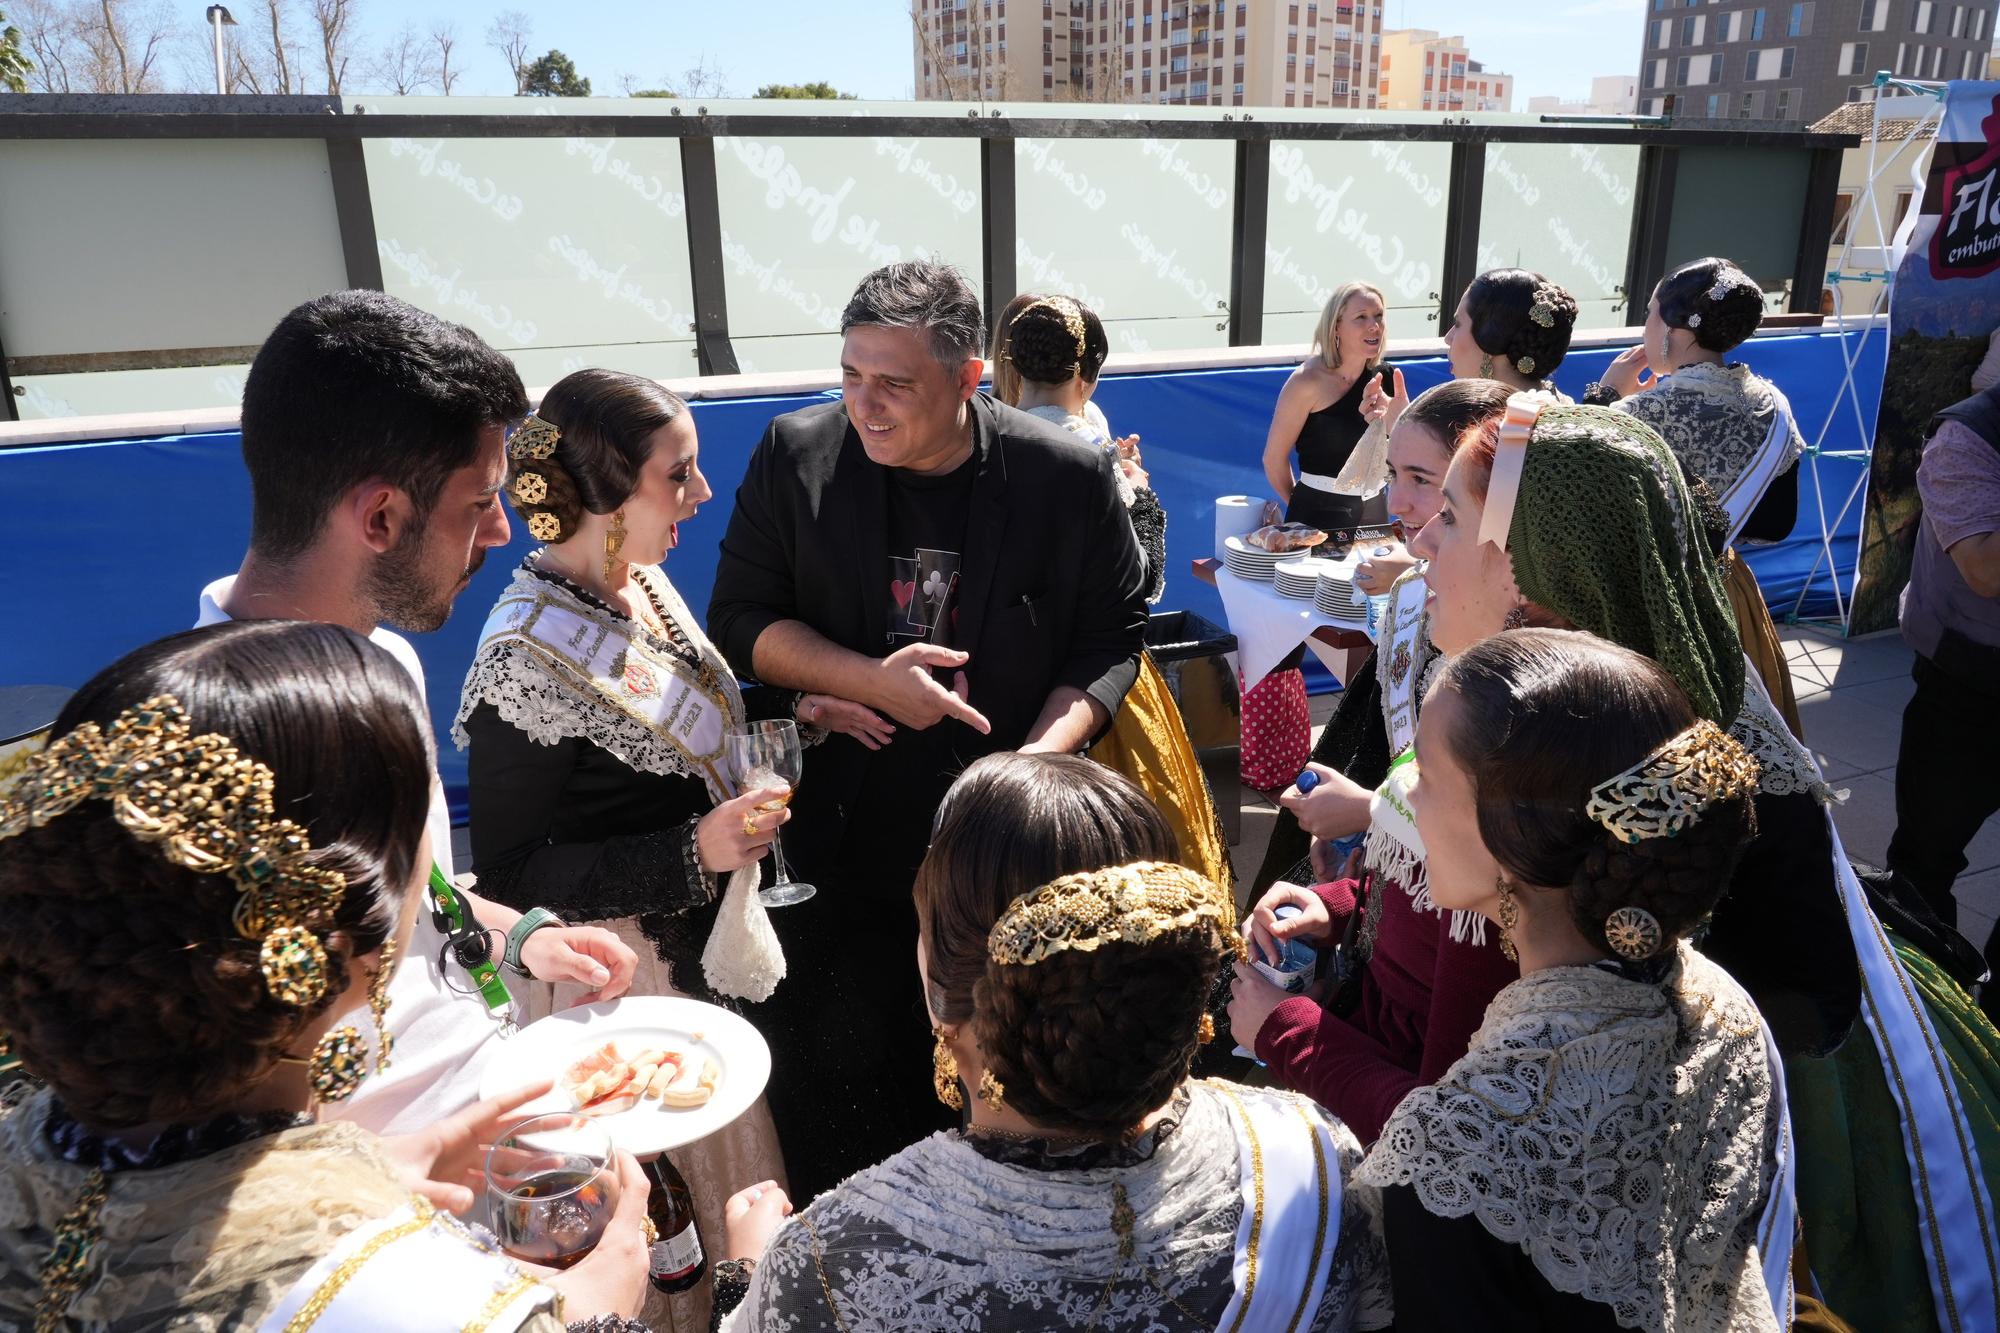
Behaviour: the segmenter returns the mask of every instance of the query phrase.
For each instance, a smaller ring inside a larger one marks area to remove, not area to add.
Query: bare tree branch
[[[434,53],[434,76],[443,95],[451,96],[454,83],[461,75],[452,62],[458,38],[455,26],[448,22],[440,21],[432,26],[429,36]]]
[[[349,45],[357,0],[310,0],[311,19],[319,37],[327,91],[330,96],[340,96],[350,61]]]
[[[426,38],[419,36],[413,24],[406,22],[384,46],[371,67],[372,80],[393,95],[406,96],[421,93],[435,83],[437,77],[433,54]]]
[[[937,86],[941,86],[943,96],[941,100],[970,100],[971,91],[960,83],[956,70],[957,63],[955,57],[948,57],[942,41],[944,20],[942,12],[938,15],[935,33],[916,3],[912,3],[909,12],[915,34],[925,57],[931,65]]]
[[[487,45],[503,55],[514,80],[517,96],[524,92],[527,63],[526,52],[532,34],[532,21],[526,13],[520,10],[507,10],[497,14],[487,29],[486,38]]]
[[[13,11],[21,29],[32,61],[31,85],[35,91],[58,93],[96,90],[89,87],[82,74],[89,55],[79,28],[66,6],[55,0],[19,0]]]

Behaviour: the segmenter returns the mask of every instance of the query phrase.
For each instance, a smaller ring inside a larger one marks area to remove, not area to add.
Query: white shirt
[[[498,1045],[502,1031],[478,995],[453,991],[438,968],[445,937],[431,924],[429,911],[419,906],[406,951],[391,979],[386,1020],[395,1047],[387,1071],[371,1073],[348,1100],[323,1106],[324,1118],[349,1121],[384,1135],[406,1133],[426,1127],[476,1101],[484,1061]],[[434,776],[427,824],[433,857],[448,878],[454,873],[449,812],[442,787]],[[407,639],[379,626],[368,637],[405,667],[423,697],[425,685],[421,662]],[[198,628],[231,619],[222,607],[235,583],[233,574],[209,584],[201,593]],[[363,1008],[341,1019],[372,1035],[373,1021]]]

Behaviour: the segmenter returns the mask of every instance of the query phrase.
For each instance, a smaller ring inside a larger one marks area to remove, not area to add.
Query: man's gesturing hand
[[[934,667],[963,667],[969,659],[965,652],[917,642],[901,649],[878,663],[876,698],[872,701],[898,723],[921,730],[929,728],[948,716],[963,721],[982,734],[990,733],[990,723],[968,703],[969,687],[964,671],[956,671],[953,689],[947,690],[931,675]]]

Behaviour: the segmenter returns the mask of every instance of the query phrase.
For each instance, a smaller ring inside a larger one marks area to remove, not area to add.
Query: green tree
[[[855,100],[855,95],[838,91],[824,81],[802,84],[771,84],[762,86],[752,95],[756,98],[765,99],[844,100]]]
[[[586,97],[591,95],[590,81],[578,75],[573,62],[559,50],[552,50],[531,63],[526,69],[522,82],[522,95],[537,96]]]
[[[7,24],[4,12],[0,12],[0,90],[24,94],[28,89],[26,76],[33,67],[22,49],[20,32],[17,27]]]

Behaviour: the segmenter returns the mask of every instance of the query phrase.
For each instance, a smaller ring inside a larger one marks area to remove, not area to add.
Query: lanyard
[[[466,971],[491,1012],[511,1025],[511,997],[493,960],[490,940],[441,869],[434,863],[431,869],[428,887],[432,902],[433,923],[447,938],[445,949]]]

